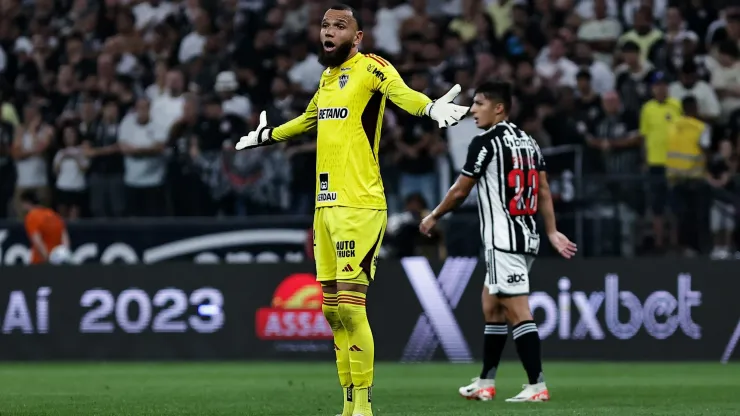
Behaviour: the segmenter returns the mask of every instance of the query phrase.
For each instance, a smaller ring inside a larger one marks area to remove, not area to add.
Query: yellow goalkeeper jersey
[[[374,209],[386,209],[384,189],[380,173],[378,158],[379,143],[386,97],[401,108],[413,115],[423,116],[426,107],[431,101],[427,96],[411,89],[406,85],[394,67],[386,60],[376,55],[357,53],[340,66],[331,68],[324,71],[317,91],[303,114],[273,130],[272,139],[276,141],[286,140],[317,128],[316,207],[339,206]]]

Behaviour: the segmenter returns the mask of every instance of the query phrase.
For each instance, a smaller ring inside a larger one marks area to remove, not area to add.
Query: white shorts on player
[[[493,248],[486,248],[486,259],[487,271],[485,284],[488,289],[490,294],[500,296],[513,296],[528,295],[530,290],[529,273],[535,258],[534,256],[500,251]]]

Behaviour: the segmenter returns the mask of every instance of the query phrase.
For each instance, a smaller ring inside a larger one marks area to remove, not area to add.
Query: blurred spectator
[[[604,114],[595,124],[588,142],[590,146],[600,151],[605,173],[616,180],[608,182],[609,189],[615,200],[624,203],[631,211],[641,211],[641,194],[639,190],[639,183],[633,180],[624,180],[639,171],[641,163],[641,147],[642,143],[639,128],[637,114],[624,109],[621,105],[619,95],[614,91],[604,94],[602,98]]]
[[[167,94],[167,89],[166,85],[169,68],[167,62],[161,59],[156,61],[154,69],[154,82],[146,88],[145,93],[151,102],[153,102]]]
[[[185,98],[184,97],[184,77],[181,71],[174,69],[168,72],[166,76],[166,83],[167,93],[161,96],[151,103],[152,114],[156,115],[153,119],[154,133],[159,141],[165,141],[169,134],[171,128],[177,120],[182,117]]]
[[[297,42],[291,46],[291,56],[295,63],[288,72],[288,76],[292,83],[297,85],[302,92],[308,95],[313,95],[318,85],[325,68],[319,63],[318,56],[313,53],[309,53],[307,46],[304,42]]]
[[[639,19],[637,15],[639,10],[643,9],[650,13],[650,17],[649,21],[664,21],[666,10],[668,4],[668,0],[650,0],[646,1],[642,0],[625,0],[622,4],[622,16],[627,26],[637,26]]]
[[[650,90],[650,80],[654,76],[655,70],[652,63],[640,60],[640,48],[638,44],[631,41],[627,41],[621,46],[622,57],[624,62],[616,68],[616,88],[622,99],[623,104],[626,110],[638,113],[645,102],[651,97]]]
[[[86,199],[87,182],[85,174],[89,166],[90,162],[83,149],[77,128],[72,125],[67,125],[62,130],[62,142],[63,148],[58,151],[53,160],[53,167],[56,178],[56,192],[55,197],[57,204],[57,211],[64,219],[80,219],[82,209],[85,205]]]
[[[657,48],[664,42],[663,33],[657,28],[653,27],[653,11],[648,7],[641,7],[638,9],[634,10],[634,20],[633,29],[620,37],[619,42],[621,44],[631,41],[636,43],[639,47],[640,51],[640,58],[644,61],[652,61]],[[633,16],[632,12],[624,16]],[[657,2],[662,0],[654,0]],[[637,2],[636,0],[629,1]],[[633,10],[631,8],[626,10]]]
[[[718,51],[718,57],[716,62],[711,67],[711,84],[720,100],[721,112],[723,121],[728,121],[732,113],[740,109],[740,50],[736,44],[730,41],[725,41],[720,44]]]
[[[579,69],[575,63],[566,57],[565,39],[559,37],[554,37],[550,42],[548,48],[544,49],[537,58],[535,66],[538,75],[545,81],[547,86],[552,87],[560,86],[575,87],[576,83],[576,76]]]
[[[713,5],[702,0],[690,0],[684,4],[683,11],[683,15],[685,18],[688,30],[700,35],[706,34],[710,25],[717,19],[717,13]],[[704,45],[704,39],[701,39],[702,50]]]
[[[97,218],[116,217],[123,216],[126,205],[126,193],[123,180],[124,170],[124,164],[118,141],[120,120],[118,103],[113,97],[107,97],[102,103],[102,115],[95,123],[86,136],[83,145],[86,155],[91,161],[88,173],[90,212]]]
[[[179,63],[184,64],[189,62],[194,58],[198,57],[203,54],[207,39],[211,32],[211,28],[210,17],[204,9],[194,9],[190,18],[193,23],[193,30],[183,38],[179,48],[178,57]]]
[[[170,16],[176,13],[176,6],[168,1],[156,0],[146,0],[135,5],[132,10],[135,17],[135,27],[138,31],[151,29],[162,23]]]
[[[286,156],[290,161],[292,169],[291,178],[292,213],[299,215],[307,215],[313,212],[316,180],[314,176],[306,174],[306,172],[316,172],[316,142],[312,137],[306,136],[305,137],[292,140],[286,143]],[[272,88],[272,101],[267,108],[268,121],[276,125],[283,123],[299,115],[301,111],[290,92],[289,81],[286,77],[277,76],[273,81]]]
[[[200,176],[193,162],[191,155],[191,146],[197,139],[194,133],[199,117],[199,102],[197,96],[188,93],[184,100],[182,117],[175,122],[169,132],[167,140],[167,145],[169,152],[169,160],[167,172],[167,177],[169,200],[172,206],[172,216],[196,216],[205,215],[202,211],[201,207],[203,199],[209,197],[205,184],[201,181]]]
[[[737,189],[733,177],[737,171],[737,158],[734,151],[732,142],[724,140],[719,143],[718,151],[710,157],[707,168],[707,182],[715,190],[712,201],[710,221],[713,238],[713,248],[711,254],[712,258],[721,259],[729,258],[731,252],[732,240],[735,229],[735,222],[736,212],[735,205],[728,194]]]
[[[575,52],[575,63],[582,69],[586,70],[590,73],[592,86],[597,94],[602,94],[608,91],[613,91],[615,84],[615,78],[614,73],[608,65],[601,61],[595,60],[593,53],[589,44],[585,42],[580,41],[576,43]]]
[[[665,249],[665,232],[664,215],[668,192],[666,169],[668,132],[671,126],[682,114],[681,103],[668,95],[668,88],[666,76],[663,72],[655,72],[651,78],[653,98],[644,104],[641,110],[639,121],[640,133],[644,139],[646,160],[648,171],[648,192],[653,224],[653,235],[655,248],[659,251]]]
[[[666,170],[671,188],[671,211],[676,215],[677,240],[678,246],[684,250],[684,254],[690,256],[701,251],[701,233],[706,229],[705,218],[708,208],[705,204],[708,196],[705,191],[705,153],[711,145],[711,130],[704,122],[700,120],[698,100],[690,95],[682,99],[683,114],[670,126],[667,143],[667,149]]]
[[[698,104],[699,117],[706,122],[712,122],[718,119],[720,115],[721,109],[716,93],[707,82],[698,79],[697,68],[695,62],[686,62],[681,69],[679,80],[671,83],[669,90],[669,95],[673,98],[680,100],[688,96],[692,96],[697,100]]]
[[[468,43],[474,40],[478,35],[478,19],[483,17],[483,12],[481,9],[481,2],[474,0],[462,0],[462,13],[460,16],[455,18],[449,23],[448,30],[458,35],[464,43]]]
[[[434,147],[439,138],[439,131],[434,125],[433,120],[404,115],[403,134],[396,144],[401,154],[398,164],[401,172],[399,186],[400,198],[405,198],[414,193],[419,193],[424,199],[427,204],[437,204],[437,176],[435,172]],[[414,73],[409,86],[419,91],[425,91],[428,86],[428,76],[423,73]]]
[[[163,215],[165,211],[165,196],[163,188],[166,168],[164,156],[164,146],[166,138],[159,135],[156,131],[155,124],[150,116],[150,102],[145,98],[139,98],[136,103],[136,110],[123,118],[118,133],[118,145],[124,157],[124,183],[127,189],[127,210],[129,215],[136,217],[155,217]]]
[[[491,18],[493,23],[494,33],[496,39],[502,39],[504,35],[511,27],[513,23],[513,19],[512,12],[515,5],[516,1],[512,0],[496,0],[488,2],[487,11]]]
[[[728,40],[733,42],[740,47],[740,9],[736,5],[725,7],[720,14],[720,18],[711,24],[707,31],[706,41],[707,47],[712,53],[716,58],[716,49],[721,42]]]
[[[606,64],[611,66],[613,62],[613,54],[617,41],[622,33],[622,28],[619,22],[615,19],[618,15],[616,1],[598,0],[583,0],[578,2],[576,10],[582,18],[587,21],[580,26],[577,35],[579,40],[587,42],[595,52],[594,57],[598,60]]]
[[[585,138],[588,132],[588,126],[584,121],[580,119],[580,115],[576,107],[575,95],[572,89],[561,87],[558,91],[558,104],[554,111],[549,111],[543,122],[544,128],[552,139],[552,146],[576,144],[581,145],[585,142]]]
[[[15,188],[15,209],[16,215],[21,215],[20,195],[27,191],[32,192],[41,204],[48,206],[51,200],[47,162],[48,151],[54,132],[53,128],[42,120],[40,108],[34,104],[26,104],[23,113],[23,123],[15,130],[12,153],[15,161],[17,175]]]
[[[376,13],[376,23],[373,32],[378,48],[387,53],[394,56],[401,52],[400,31],[402,23],[413,15],[413,9],[411,5],[399,0],[385,0],[379,2],[380,6]]]
[[[551,90],[547,88],[541,78],[536,74],[531,62],[526,60],[522,60],[517,64],[514,83],[515,90],[515,94],[519,101],[522,107],[533,110],[537,109],[539,105],[546,104],[551,104],[555,102],[555,97]]]
[[[192,158],[201,166],[206,163],[213,166],[205,170],[219,167],[211,165],[219,161],[222,150],[231,150],[240,137],[247,133],[245,122],[239,117],[233,114],[224,112],[221,102],[218,97],[212,96],[206,98],[203,103],[203,110],[194,127],[189,151]],[[199,215],[214,216],[219,212],[221,199],[210,194],[209,190],[204,190],[201,194],[199,206],[200,206]],[[205,184],[201,183],[200,188]]]
[[[684,42],[698,43],[698,38],[697,34],[686,29],[686,25],[681,11],[679,7],[673,6],[668,8],[666,13],[665,34],[665,38],[666,58],[669,62],[672,68],[680,68],[683,63],[684,53]]]
[[[589,128],[593,128],[603,115],[602,101],[600,95],[593,88],[591,73],[586,70],[581,70],[577,76],[577,96],[575,105],[579,120],[584,121]]]
[[[77,129],[81,138],[85,139],[94,134],[94,131],[98,116],[98,111],[96,107],[99,105],[92,96],[81,96],[77,111],[73,112],[70,121],[75,124],[77,124]]]
[[[229,71],[225,71],[218,74],[215,82],[214,89],[221,99],[224,113],[234,115],[243,119],[248,120],[252,114],[252,104],[248,98],[237,93],[239,86],[235,72]]]

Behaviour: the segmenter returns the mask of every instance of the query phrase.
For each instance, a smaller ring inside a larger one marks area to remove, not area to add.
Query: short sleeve
[[[539,145],[535,139],[530,136],[530,138],[532,142],[535,149],[537,160],[538,171],[545,172],[547,171],[546,166],[544,155]]]
[[[494,150],[490,140],[485,136],[476,136],[469,145],[465,164],[460,174],[477,179],[482,176],[493,157]]]

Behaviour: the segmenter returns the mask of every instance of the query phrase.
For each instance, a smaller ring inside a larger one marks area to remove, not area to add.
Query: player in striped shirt
[[[564,258],[570,258],[576,253],[576,245],[557,230],[552,200],[548,185],[544,158],[535,140],[507,119],[512,100],[511,85],[503,81],[482,84],[477,90],[471,110],[478,127],[487,130],[474,138],[469,147],[467,160],[461,174],[444,199],[420,224],[420,231],[428,236],[438,219],[459,206],[466,199],[473,187],[477,185],[481,235],[485,250],[487,273],[482,296],[483,310],[486,321],[484,340],[484,360],[482,372],[471,384],[460,388],[459,393],[468,399],[491,400],[495,395],[495,375],[508,334],[507,321],[511,326],[516,348],[527,374],[528,381],[522,392],[506,401],[515,402],[546,401],[550,398],[542,370],[539,335],[529,307],[529,271],[539,248],[540,239],[535,216],[539,211],[543,218],[546,232],[551,244]]]

